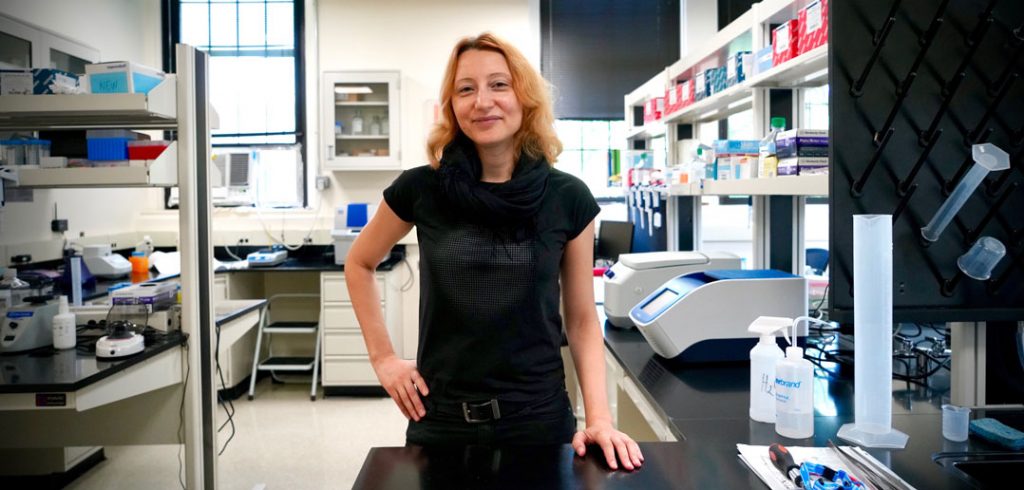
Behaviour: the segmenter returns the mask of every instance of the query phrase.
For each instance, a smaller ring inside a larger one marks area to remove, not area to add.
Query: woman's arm
[[[580,456],[585,454],[586,443],[600,444],[610,468],[617,469],[616,454],[626,470],[633,470],[642,464],[643,458],[638,445],[628,436],[614,428],[607,400],[603,337],[598,322],[593,291],[593,254],[594,224],[592,221],[583,232],[566,244],[562,266],[562,294],[565,313],[565,325],[569,344],[584,400],[586,419],[586,429],[576,434],[573,440],[573,447]]]
[[[399,358],[395,353],[387,331],[380,305],[380,294],[376,287],[374,277],[376,266],[384,259],[395,244],[412,229],[412,223],[402,221],[383,199],[372,219],[360,233],[350,249],[345,262],[345,278],[351,301],[367,347],[371,363],[380,382],[406,417],[418,421],[426,414],[419,396],[429,393],[426,384],[416,369],[415,362]]]

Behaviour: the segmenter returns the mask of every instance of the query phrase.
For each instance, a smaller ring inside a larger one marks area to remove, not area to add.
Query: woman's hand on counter
[[[415,361],[401,359],[394,355],[390,355],[372,363],[373,367],[382,386],[398,406],[405,417],[418,422],[425,414],[425,409],[419,396],[428,396],[429,390],[424,380],[417,370]]]
[[[637,443],[628,436],[614,428],[610,422],[599,422],[588,425],[585,430],[577,432],[573,438],[572,445],[578,456],[585,456],[587,444],[596,444],[603,450],[608,466],[613,469],[618,469],[617,460],[622,462],[623,469],[630,470],[639,469],[643,462],[643,456]]]

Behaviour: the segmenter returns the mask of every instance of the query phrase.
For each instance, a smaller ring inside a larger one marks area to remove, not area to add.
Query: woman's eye
[[[502,81],[498,81],[493,84],[494,89],[495,88],[499,88],[501,89],[510,87],[510,84],[506,82]]]
[[[469,93],[472,91],[472,87],[464,86],[465,87],[461,87],[457,88],[457,93],[462,94]]]

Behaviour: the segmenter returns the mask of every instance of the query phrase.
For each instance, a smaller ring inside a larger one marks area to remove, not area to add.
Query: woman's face
[[[522,108],[512,87],[512,78],[507,62],[502,54],[493,51],[479,50],[469,50],[460,55],[457,63],[452,104],[453,110],[460,128],[478,147],[499,147],[512,144],[513,138],[522,125]]]

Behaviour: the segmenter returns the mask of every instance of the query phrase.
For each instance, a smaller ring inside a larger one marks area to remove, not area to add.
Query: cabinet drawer
[[[350,304],[328,304],[323,306],[322,312],[323,316],[323,327],[328,330],[335,329],[353,329],[358,331],[359,326],[353,306]],[[383,316],[384,312],[383,306],[381,309]]]
[[[349,302],[350,298],[344,276],[341,274],[324,274],[321,279],[321,288],[322,302],[326,303],[343,302]],[[384,287],[384,279],[381,277],[376,277],[376,285],[383,301],[385,296]]]
[[[367,356],[360,356],[356,357],[341,357],[323,358],[323,385],[347,385],[370,386],[380,386]]]
[[[367,356],[368,354],[362,335],[359,331],[325,331],[323,339],[323,352],[324,356],[344,355],[352,355]]]

